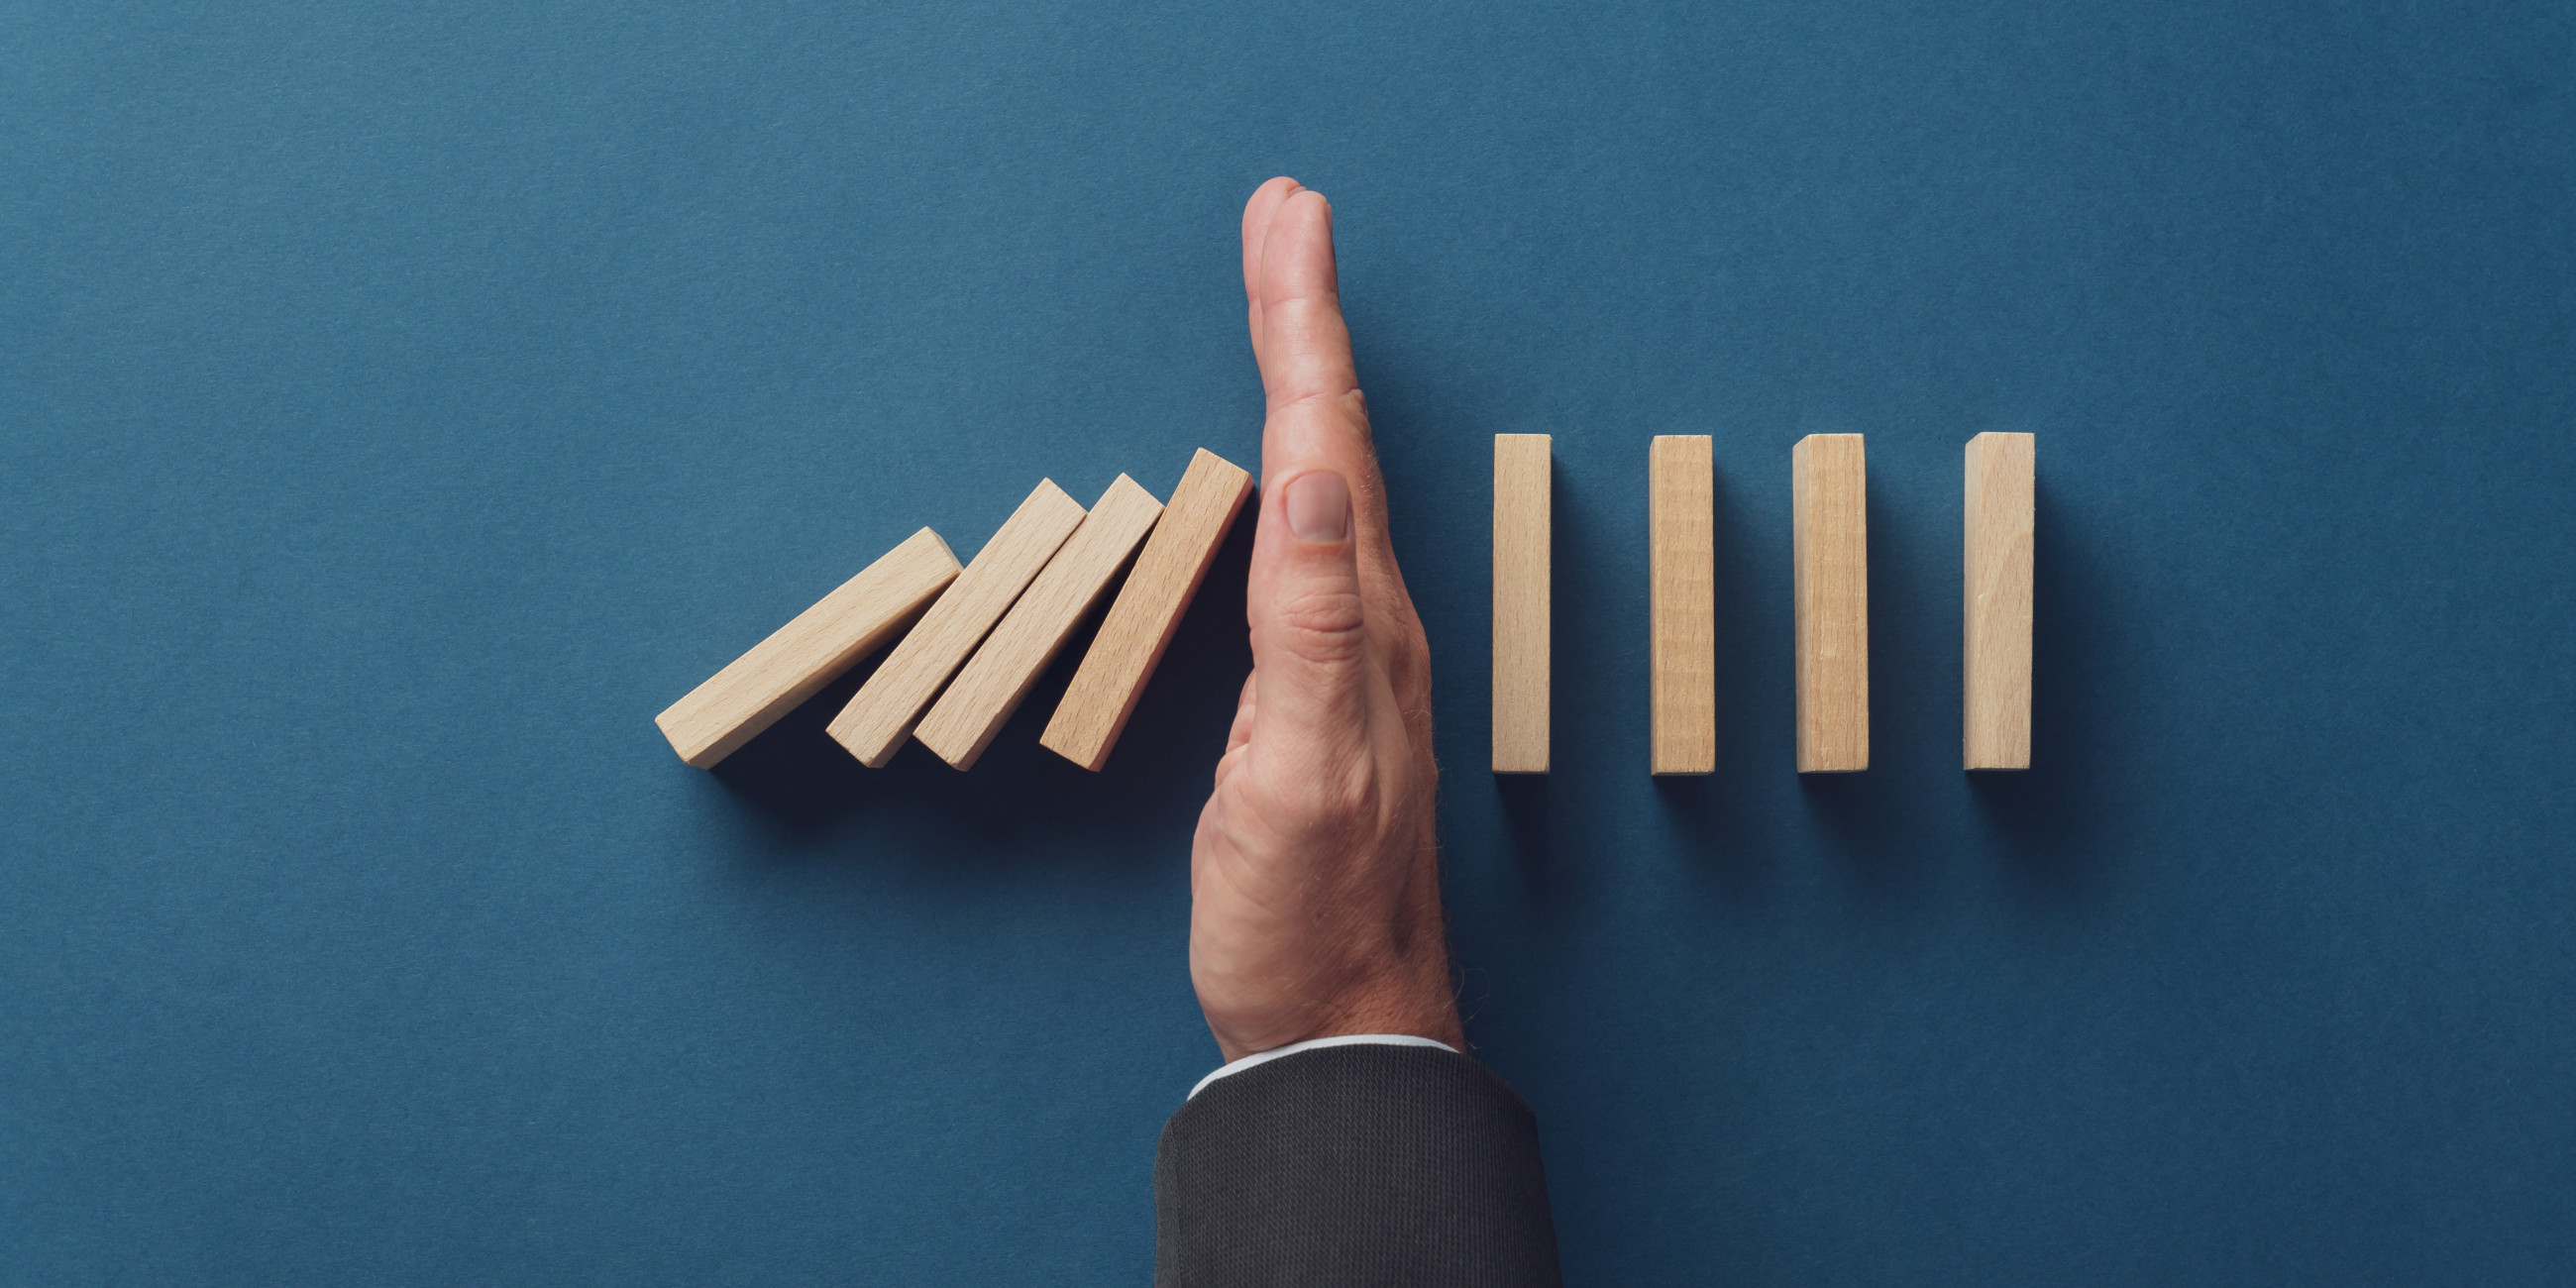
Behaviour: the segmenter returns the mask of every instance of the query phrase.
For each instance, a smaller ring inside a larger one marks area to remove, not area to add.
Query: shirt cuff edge
[[[1383,1045],[1433,1047],[1456,1054],[1464,1053],[1444,1042],[1414,1035],[1388,1034],[1350,1034],[1310,1039],[1246,1056],[1226,1064],[1202,1078],[1191,1090],[1187,1099],[1191,1099],[1214,1082],[1271,1060],[1310,1050],[1347,1045]]]

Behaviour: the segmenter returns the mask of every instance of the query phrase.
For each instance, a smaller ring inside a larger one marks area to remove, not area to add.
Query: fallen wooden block
[[[1164,507],[1142,487],[1121,473],[913,731],[916,739],[959,771],[971,767],[1024,698],[1083,617],[1098,603],[1116,574],[1156,522]]]
[[[1040,744],[1095,772],[1101,769],[1252,487],[1249,473],[1203,449],[1197,452],[1171,497],[1042,736]]]
[[[1086,515],[1082,507],[1051,482],[1043,479],[826,729],[830,735],[870,768],[884,765],[911,730],[917,717]]]
[[[656,723],[687,765],[712,768],[894,635],[959,576],[960,566],[938,534],[925,526],[656,716]]]
[[[1715,769],[1715,673],[1713,511],[1713,442],[1705,435],[1655,436],[1649,450],[1649,500],[1651,719],[1650,772],[1659,775],[1709,774]]]
[[[1869,762],[1867,581],[1864,449],[1860,434],[1811,434],[1793,449],[1794,580],[1797,699],[1797,768],[1800,773],[1865,771]]]
[[[1964,647],[1963,748],[1965,769],[2022,770],[2030,767],[2035,499],[2035,437],[2028,433],[1983,432],[1970,440],[1965,451]]]
[[[1550,767],[1552,438],[1544,434],[1501,434],[1494,437],[1492,613],[1492,772],[1546,774]]]

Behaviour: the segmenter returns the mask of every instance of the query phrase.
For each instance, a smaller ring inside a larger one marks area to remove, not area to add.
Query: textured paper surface
[[[1187,844],[1244,675],[1241,522],[1100,776],[1036,746],[1081,634],[970,775],[912,747],[870,775],[821,733],[868,663],[706,774],[677,762],[651,716],[919,526],[974,545],[1044,476],[1088,500],[1122,470],[1164,497],[1195,447],[1260,460],[1236,235],[1243,198],[1283,170],[1328,194],[1403,567],[1436,656],[1445,878],[1475,1047],[1536,1109],[1572,1284],[2561,1284],[2576,1261],[2576,716],[2576,333],[2566,9],[2122,4],[1636,6],[81,3],[37,0],[0,24],[0,1278],[43,1284],[1129,1284],[1151,1277],[1150,1161],[1160,1122],[1218,1061],[1186,979]],[[1791,774],[1787,451],[1807,432],[1869,435],[1873,769],[1827,782]],[[2039,432],[2036,769],[1974,781],[1959,769],[1961,443],[1985,429]],[[1714,437],[1719,761],[1705,779],[1646,778],[1645,442],[1656,433]],[[1491,435],[1554,433],[1554,730],[1545,780],[1493,781],[1486,714]]]

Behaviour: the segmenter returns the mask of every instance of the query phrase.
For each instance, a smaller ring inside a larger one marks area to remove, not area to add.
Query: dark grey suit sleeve
[[[1210,1083],[1170,1118],[1162,1134],[1155,1171],[1158,1228],[1156,1282],[1161,1288],[1288,1284],[1377,1285],[1558,1285],[1558,1258],[1533,1112],[1510,1086],[1475,1060],[1438,1048],[1371,1044],[1318,1048],[1273,1060]]]

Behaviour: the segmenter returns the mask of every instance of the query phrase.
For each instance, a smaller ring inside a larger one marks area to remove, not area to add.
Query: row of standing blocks
[[[935,531],[922,529],[661,713],[655,721],[686,764],[710,769],[874,651],[895,640],[891,652],[828,726],[828,734],[865,765],[881,768],[910,736],[961,771],[977,760],[1133,555],[1134,562],[1041,737],[1041,744],[1092,771],[1101,769],[1253,486],[1248,472],[1202,449],[1164,504],[1122,473],[1088,511],[1050,481],[1043,481],[963,568]]]
[[[1853,772],[1870,766],[1865,451],[1860,434],[1815,434],[1798,441],[1792,452],[1796,749],[1798,772]],[[1990,432],[1972,438],[1965,451],[1963,765],[1968,770],[2016,770],[2030,767],[2036,440],[2032,434]],[[1712,439],[1707,436],[1659,436],[1649,447],[1650,773],[1705,774],[1715,770],[1716,690]],[[1549,769],[1552,439],[1549,435],[1511,434],[1494,438],[1492,766],[1495,773],[1546,773]]]

